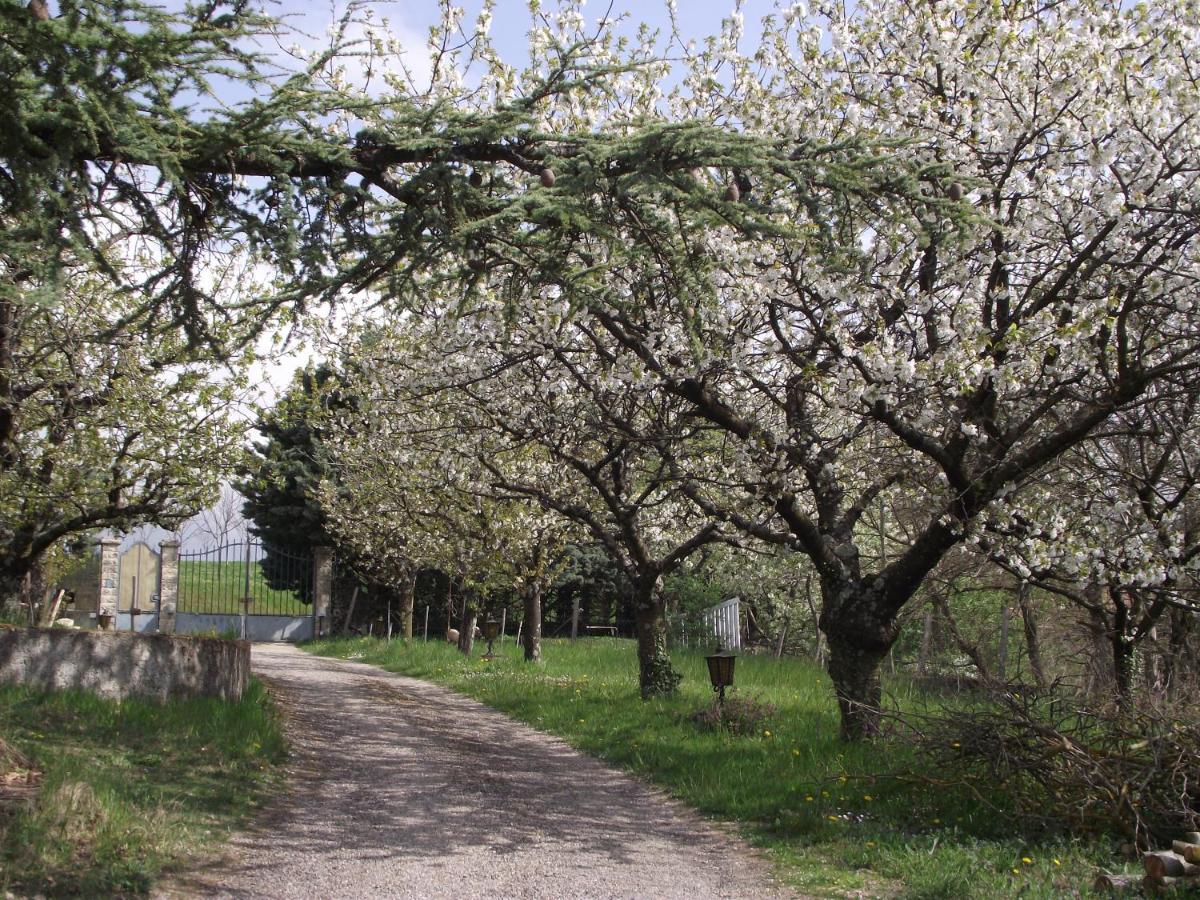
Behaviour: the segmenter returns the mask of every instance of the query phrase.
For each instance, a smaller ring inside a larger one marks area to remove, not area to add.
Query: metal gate
[[[303,640],[313,636],[313,605],[314,569],[311,554],[296,554],[250,539],[211,549],[180,553],[176,621],[176,632],[214,631],[220,634],[235,631],[238,637],[253,640]]]
[[[157,630],[159,621],[159,583],[161,571],[160,555],[143,541],[138,541],[118,556],[118,583],[115,629],[142,632],[152,632]]]
[[[733,598],[705,610],[702,614],[702,620],[705,626],[721,646],[727,650],[741,650],[741,629],[740,602],[738,598]]]

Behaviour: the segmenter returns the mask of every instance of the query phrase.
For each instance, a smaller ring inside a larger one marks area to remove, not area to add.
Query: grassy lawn
[[[243,560],[226,561],[182,559],[179,565],[179,596],[176,611],[186,613],[224,613],[237,614],[242,612],[241,600],[246,594],[246,566]],[[266,584],[260,566],[252,561],[250,568],[250,593],[254,600],[250,608],[251,614],[294,615],[311,615],[312,605],[301,602],[292,591],[270,589]]]
[[[677,652],[673,659],[686,678],[677,697],[644,703],[637,696],[635,649],[632,641],[601,638],[545,642],[543,665],[527,666],[510,640],[497,661],[465,660],[453,647],[433,642],[406,650],[402,643],[355,637],[306,645],[311,652],[361,660],[395,671],[445,684],[661,785],[703,812],[739,823],[748,839],[769,851],[782,876],[805,894],[832,897],[855,895],[922,898],[1056,897],[1086,895],[1097,870],[1121,866],[1108,843],[1022,837],[1009,821],[953,789],[906,784],[881,776],[903,770],[921,770],[921,762],[901,745],[845,746],[836,741],[837,721],[831,688],[825,674],[805,660],[741,657],[737,663],[735,695],[750,696],[774,705],[778,712],[751,737],[700,731],[689,716],[712,701],[704,661],[701,654]]]
[[[15,687],[0,687],[0,892],[20,895],[85,896],[137,895],[146,893],[160,874],[173,870],[184,858],[212,847],[259,805],[269,787],[278,782],[275,766],[285,757],[285,743],[276,712],[260,683],[253,682],[241,703],[189,699],[161,705],[131,700],[119,703],[76,692],[46,693]],[[21,766],[3,746],[6,742],[42,773],[31,798],[15,797],[4,790],[6,767],[12,780],[19,779]]]

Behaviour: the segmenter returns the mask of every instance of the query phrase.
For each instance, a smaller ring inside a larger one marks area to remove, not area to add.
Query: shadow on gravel
[[[618,865],[632,861],[635,853],[656,845],[668,855],[682,847],[719,849],[716,831],[699,831],[658,793],[549,738],[532,732],[472,700],[420,682],[410,687],[339,664],[298,653],[274,658],[264,673],[291,721],[288,730],[293,739],[293,789],[236,842],[239,855],[222,879],[222,892],[229,897],[229,882],[253,881],[255,869],[278,869],[286,859],[325,854],[346,863],[348,871],[369,860],[386,860],[433,869],[449,864],[456,856],[487,850],[501,857],[530,850],[556,874],[578,867],[577,878],[597,865]],[[333,671],[312,689],[304,688],[318,665]]]

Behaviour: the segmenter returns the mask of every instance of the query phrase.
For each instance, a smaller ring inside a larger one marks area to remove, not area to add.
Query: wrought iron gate
[[[218,548],[180,553],[177,614],[210,617],[238,617],[237,629],[242,637],[254,637],[246,619],[269,617],[281,619],[311,618],[315,568],[310,554],[294,554],[255,540],[227,544]]]

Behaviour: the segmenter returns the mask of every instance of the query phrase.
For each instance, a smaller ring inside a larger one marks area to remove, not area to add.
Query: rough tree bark
[[[525,662],[540,662],[541,654],[542,620],[542,585],[540,579],[531,579],[527,586],[524,598],[524,612],[522,638]]]
[[[667,645],[667,624],[664,605],[658,590],[658,579],[644,578],[635,583],[636,599],[636,610],[635,614],[639,671],[639,688],[643,699],[669,695],[675,691],[683,677],[671,665]]]
[[[846,741],[859,741],[873,737],[879,733],[882,699],[879,669],[900,631],[895,614],[889,611],[880,593],[826,579],[822,586],[823,606],[819,625],[826,635],[829,651],[827,670],[833,683],[841,717],[840,737]]]
[[[1189,638],[1193,629],[1194,614],[1187,610],[1176,608],[1170,614],[1169,650],[1164,661],[1163,678],[1168,699],[1173,700],[1179,695],[1181,687],[1187,673],[1188,656],[1187,651]]]
[[[1113,674],[1118,702],[1124,705],[1129,703],[1131,698],[1134,673],[1134,641],[1131,633],[1132,625],[1129,609],[1121,592],[1110,588],[1106,591],[1113,605],[1114,612],[1112,626],[1107,635],[1111,646]]]
[[[470,656],[473,646],[477,615],[476,599],[473,590],[467,589],[463,591],[462,610],[458,643],[459,650],[465,655]]]
[[[1047,681],[1042,661],[1039,633],[1036,616],[1029,596],[1030,592],[1028,583],[1023,582],[1018,592],[1018,600],[1021,611],[1023,628],[1031,672],[1039,693],[1044,692],[1047,687]]]
[[[862,646],[860,642],[827,635],[829,654],[827,670],[834,685],[841,718],[840,737],[846,741],[859,741],[873,737],[879,733],[881,700],[880,666],[888,651],[876,647]]]
[[[401,583],[400,609],[401,617],[401,629],[406,645],[411,645],[413,641],[413,619],[416,579],[416,570],[404,573]]]

